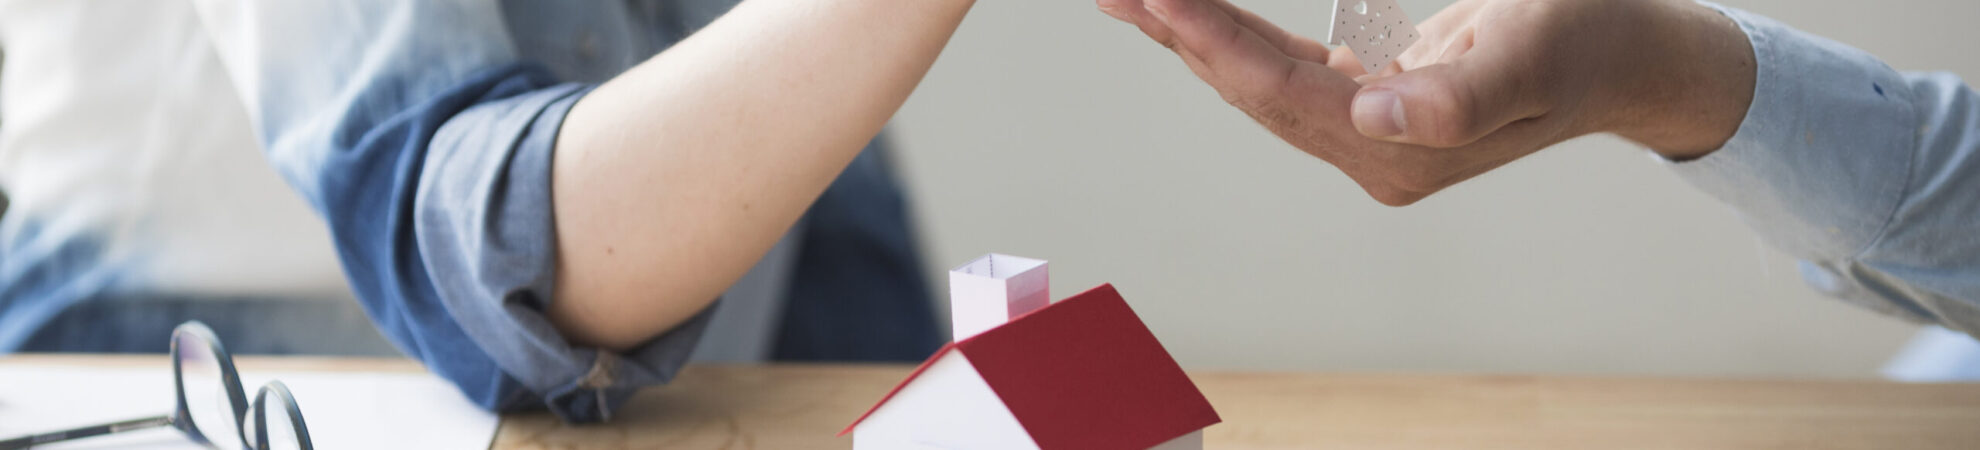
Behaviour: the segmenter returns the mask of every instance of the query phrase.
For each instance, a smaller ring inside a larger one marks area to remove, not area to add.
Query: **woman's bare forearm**
[[[672,48],[597,88],[574,106],[560,129],[554,161],[553,201],[559,241],[556,286],[548,317],[573,342],[624,350],[678,325],[705,307],[753,265],[775,243],[900,107],[940,52],[975,0],[749,0]]]

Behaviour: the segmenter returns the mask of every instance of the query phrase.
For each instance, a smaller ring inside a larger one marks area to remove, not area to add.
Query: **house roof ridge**
[[[843,436],[850,432],[917,378],[938,360],[949,352],[957,350],[965,344],[993,331],[1034,316],[1074,299],[1081,298],[1080,294],[1059,301],[1049,302],[1046,306],[1025,312],[1005,323],[959,341],[953,341],[946,343],[928,357],[913,371],[909,375],[899,382],[885,395],[858,418],[835,436]],[[1111,283],[1103,283],[1083,292],[1082,295],[1095,289],[1112,288]]]
[[[1044,448],[1109,448],[1154,445],[1175,437],[1170,432],[1188,428],[1193,431],[1222,421],[1220,416],[1113,285],[1106,283],[1034,310],[976,335],[945,345],[838,435],[849,434],[923,374],[933,364],[954,351],[972,366],[973,375],[981,378],[1032,439]],[[1145,419],[1141,421],[1091,417],[1131,415]]]

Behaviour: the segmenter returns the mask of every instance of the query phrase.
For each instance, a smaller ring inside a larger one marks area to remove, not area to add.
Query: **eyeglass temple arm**
[[[130,431],[168,426],[173,422],[170,415],[157,416],[76,428],[0,440],[0,450],[26,449],[32,446]]]

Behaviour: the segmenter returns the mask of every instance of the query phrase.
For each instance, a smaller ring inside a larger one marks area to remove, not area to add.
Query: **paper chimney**
[[[1047,261],[992,253],[969,262],[950,271],[952,329],[954,341],[960,341],[1005,323],[1013,318],[1050,304]]]

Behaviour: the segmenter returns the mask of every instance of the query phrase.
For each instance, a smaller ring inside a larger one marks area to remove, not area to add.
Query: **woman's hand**
[[[682,324],[707,307],[769,251],[909,97],[975,0],[749,0],[673,47],[598,87],[575,104],[560,128],[554,157],[553,194],[558,248],[554,298],[547,312],[552,323],[572,342],[618,350],[630,349]]]

